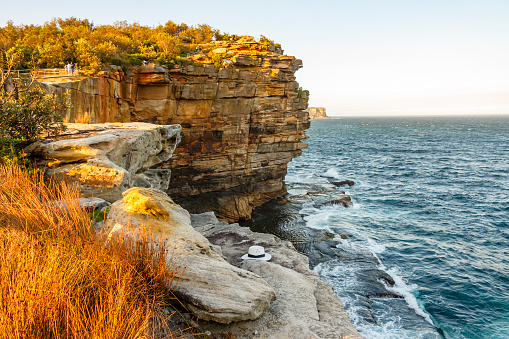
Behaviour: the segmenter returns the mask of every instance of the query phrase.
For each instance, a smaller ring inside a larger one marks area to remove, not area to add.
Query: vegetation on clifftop
[[[22,55],[20,68],[31,68],[31,60],[33,59],[37,68],[61,68],[68,63],[72,62],[82,69],[99,70],[105,65],[127,66],[141,64],[143,60],[152,60],[160,64],[171,66],[185,61],[188,54],[196,51],[197,45],[219,40],[230,41],[236,41],[241,37],[224,33],[206,24],[195,26],[190,26],[184,23],[179,24],[169,21],[164,24],[153,27],[144,26],[137,23],[117,22],[112,25],[95,26],[90,20],[71,17],[66,19],[58,18],[41,25],[21,25],[17,26],[10,22],[4,27],[0,27],[0,50],[15,52]],[[273,44],[268,38],[262,37],[261,42]]]

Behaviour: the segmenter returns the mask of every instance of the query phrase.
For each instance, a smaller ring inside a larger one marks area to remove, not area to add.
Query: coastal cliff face
[[[326,113],[326,108],[322,107],[309,107],[308,112],[309,110],[309,118],[312,119],[328,119],[329,117]]]
[[[221,218],[231,221],[250,218],[252,209],[270,199],[284,194],[283,181],[289,161],[300,154],[307,145],[301,141],[306,138],[305,131],[309,126],[307,107],[308,98],[306,91],[299,91],[294,72],[303,66],[301,61],[291,56],[285,56],[273,51],[274,47],[247,37],[235,42],[216,42],[201,47],[204,52],[198,52],[191,56],[195,65],[175,66],[171,69],[153,64],[132,68],[125,72],[114,66],[98,75],[60,83],[43,82],[48,91],[59,93],[69,90],[73,107],[66,113],[65,121],[70,122],[103,123],[108,122],[147,122],[159,124],[180,124],[182,128],[182,139],[171,159],[161,165],[161,169],[171,169],[171,180],[167,193],[191,213],[199,213],[212,210]]]

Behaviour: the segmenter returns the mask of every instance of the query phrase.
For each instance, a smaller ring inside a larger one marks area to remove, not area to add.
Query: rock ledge
[[[238,338],[269,338],[273,339],[302,338],[363,338],[352,325],[340,299],[334,292],[331,286],[326,283],[315,273],[309,269],[308,258],[296,251],[291,243],[280,239],[272,235],[252,232],[248,228],[233,224],[218,221],[213,212],[191,215],[192,225],[209,240],[212,244],[221,246],[222,253],[229,263],[259,275],[275,290],[277,299],[271,305],[267,312],[258,319],[231,324],[227,326],[210,322],[199,323],[201,328],[216,332],[232,333]],[[263,245],[266,251],[272,255],[272,261],[244,260],[240,258],[253,245]]]

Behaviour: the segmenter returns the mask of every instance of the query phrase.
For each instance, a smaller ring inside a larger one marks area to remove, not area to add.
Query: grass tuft
[[[173,338],[163,327],[165,323],[164,301],[173,296],[169,287],[174,278],[178,279],[178,267],[166,261],[164,242],[155,247],[149,234],[139,234],[127,237],[118,237],[107,243],[98,236],[88,212],[80,208],[78,201],[80,194],[76,186],[68,183],[47,182],[40,173],[23,170],[16,166],[0,166],[0,338],[151,338],[160,337]],[[66,200],[66,204],[56,202]]]

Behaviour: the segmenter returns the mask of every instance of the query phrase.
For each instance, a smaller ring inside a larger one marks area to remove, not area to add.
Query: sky
[[[55,17],[76,17],[93,21],[95,25],[108,24],[123,20],[153,26],[170,21],[194,25],[206,23],[225,32],[258,37],[262,34],[281,44],[286,54],[302,59],[304,67],[297,72],[297,80],[302,87],[310,91],[310,106],[325,107],[330,116],[373,114],[426,114],[509,113],[509,0],[325,0],[303,1],[299,0],[217,1],[174,1],[170,0],[132,1],[106,1],[90,0],[85,2],[25,0],[21,4],[11,0],[3,4],[0,14],[0,25],[5,26],[10,19],[16,24],[41,24]]]

